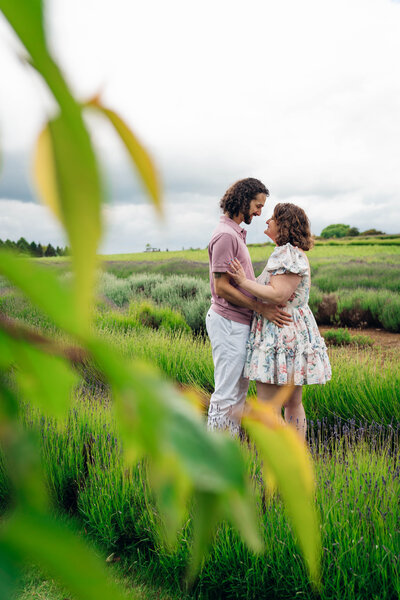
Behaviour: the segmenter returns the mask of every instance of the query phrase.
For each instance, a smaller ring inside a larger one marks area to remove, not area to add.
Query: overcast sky
[[[88,121],[108,178],[111,200],[105,209],[106,231],[101,251],[109,253],[142,251],[147,243],[163,248],[205,247],[219,216],[218,199],[235,180],[249,176],[260,178],[271,191],[261,218],[254,219],[248,234],[248,242],[265,242],[264,223],[277,202],[295,202],[307,211],[315,234],[328,224],[340,222],[364,229],[374,227],[389,233],[400,233],[400,76],[400,3],[392,0],[201,0],[145,0],[48,0],[47,5],[48,35],[55,55],[77,97],[85,99],[102,89],[102,101],[121,114],[151,152],[162,176],[167,219],[159,223],[110,128],[99,119]],[[2,172],[0,176],[0,239],[23,237],[44,243],[65,244],[62,232],[46,209],[37,202],[29,180],[30,158],[38,131],[55,108],[39,77],[18,59],[19,45],[0,14],[0,144],[2,152]]]

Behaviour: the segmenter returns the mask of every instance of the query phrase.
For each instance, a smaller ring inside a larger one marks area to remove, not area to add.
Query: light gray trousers
[[[249,380],[242,377],[246,354],[246,344],[249,334],[250,326],[224,318],[210,308],[206,317],[206,328],[211,343],[214,366],[214,372],[215,390],[211,397],[208,414],[208,429],[212,430],[221,429],[229,429],[233,435],[239,435],[240,424],[249,384]]]

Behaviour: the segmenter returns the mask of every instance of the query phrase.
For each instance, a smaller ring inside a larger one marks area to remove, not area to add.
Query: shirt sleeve
[[[284,245],[277,247],[269,258],[267,265],[270,275],[275,275],[289,273],[293,273],[302,276],[306,275],[308,271],[308,261],[302,252],[297,248],[288,243]]]
[[[213,243],[211,250],[211,271],[215,273],[220,272],[226,273],[229,269],[229,262],[234,259],[237,254],[237,243],[234,237],[227,233],[223,233],[217,237]]]

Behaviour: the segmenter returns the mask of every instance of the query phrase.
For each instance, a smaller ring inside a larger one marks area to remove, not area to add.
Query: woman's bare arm
[[[286,302],[292,295],[298,286],[301,280],[301,276],[291,273],[271,276],[270,281],[268,285],[261,285],[254,281],[248,280],[245,275],[244,271],[239,261],[236,258],[231,264],[229,274],[239,286],[259,298],[266,300],[275,304],[281,304]]]
[[[213,273],[215,290],[216,294],[225,299],[232,304],[248,308],[258,313],[262,314],[262,316],[280,327],[290,324],[292,321],[291,315],[286,312],[280,307],[276,306],[274,302],[267,305],[245,295],[230,282],[231,277],[229,273]]]

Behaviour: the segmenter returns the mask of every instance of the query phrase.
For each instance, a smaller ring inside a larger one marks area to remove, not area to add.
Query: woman
[[[323,384],[331,378],[331,369],[324,340],[319,333],[315,319],[308,305],[310,285],[310,267],[305,252],[313,246],[309,221],[304,211],[298,206],[288,203],[276,204],[273,215],[267,222],[266,234],[276,243],[276,247],[269,259],[265,268],[256,282],[248,280],[239,261],[234,259],[229,273],[237,284],[260,299],[280,305],[285,303],[285,310],[292,315],[292,322],[281,329],[258,314],[254,315],[247,344],[247,353],[243,376],[256,381],[258,399],[262,401],[271,401],[281,385],[294,384],[294,390],[289,399],[285,404],[285,421],[294,423],[304,439],[306,432],[306,419],[302,399],[302,386],[306,384]]]

